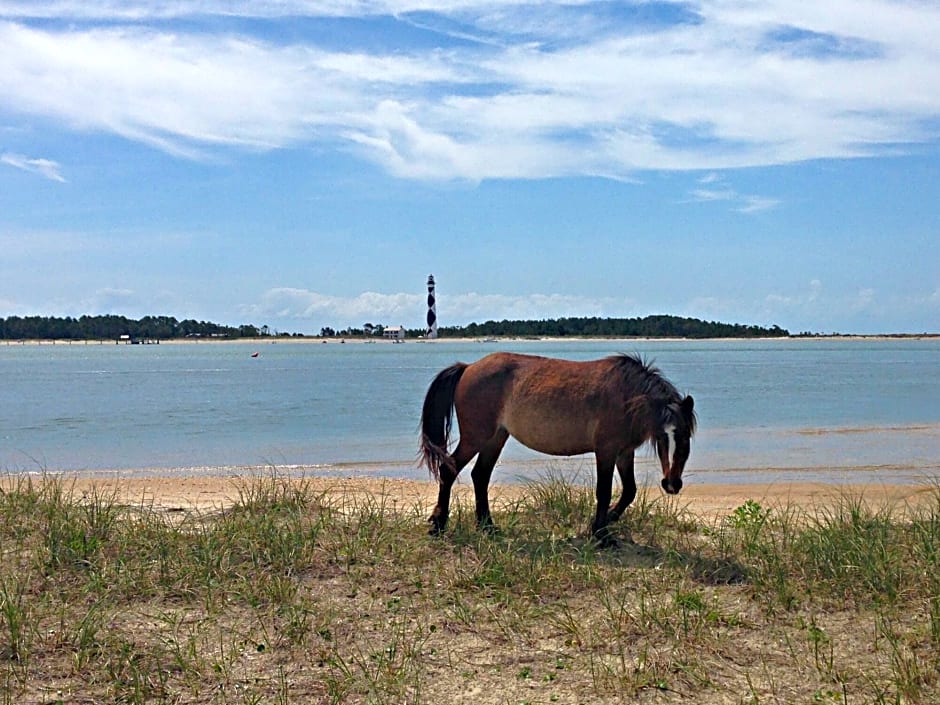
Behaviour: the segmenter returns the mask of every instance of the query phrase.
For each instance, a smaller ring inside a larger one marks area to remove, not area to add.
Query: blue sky
[[[917,0],[629,2],[526,2],[519,0],[191,0],[0,0],[0,315],[159,314],[317,334],[322,326],[423,325],[426,275],[438,281],[438,318],[443,326],[491,319],[670,314],[818,332],[872,333],[940,331],[940,4]]]

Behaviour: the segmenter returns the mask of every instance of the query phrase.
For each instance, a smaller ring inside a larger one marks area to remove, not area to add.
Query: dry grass
[[[600,551],[586,538],[594,493],[550,477],[528,486],[519,501],[503,507],[496,517],[501,533],[480,535],[473,527],[472,508],[457,504],[447,536],[428,538],[423,509],[368,496],[327,494],[271,475],[244,481],[233,506],[223,511],[166,512],[149,504],[126,505],[111,491],[76,492],[65,480],[6,477],[0,501],[0,703],[607,703],[634,702],[764,703],[931,703],[940,699],[940,491],[914,509],[874,507],[849,494],[825,509],[810,511],[745,502],[725,517],[707,522],[655,494],[642,494],[616,530],[622,547]]]

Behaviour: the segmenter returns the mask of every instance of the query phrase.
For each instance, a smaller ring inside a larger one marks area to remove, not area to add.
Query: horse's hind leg
[[[624,451],[617,457],[616,466],[621,481],[622,489],[620,499],[608,510],[608,522],[617,521],[636,497],[637,489],[634,471],[634,450]]]
[[[500,428],[497,432],[484,446],[480,451],[471,473],[474,486],[477,524],[479,528],[492,531],[496,528],[492,520],[488,499],[488,487],[494,467],[509,435],[505,429]]]
[[[428,521],[432,525],[429,531],[430,535],[437,535],[443,532],[448,521],[451,492],[452,487],[459,473],[477,451],[469,451],[466,445],[462,440],[450,457],[452,463],[442,465],[439,472],[439,480],[438,484],[439,490],[437,503]]]

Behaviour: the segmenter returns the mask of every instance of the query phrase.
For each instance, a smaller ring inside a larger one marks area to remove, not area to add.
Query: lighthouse
[[[437,339],[437,321],[436,310],[435,287],[435,283],[433,275],[429,275],[427,280],[428,294],[427,328],[425,337],[429,339]]]

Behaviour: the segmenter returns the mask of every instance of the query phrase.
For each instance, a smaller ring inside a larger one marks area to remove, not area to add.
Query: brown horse
[[[613,543],[607,525],[618,518],[635,498],[634,451],[647,441],[653,444],[663,469],[662,488],[669,494],[679,493],[696,421],[692,396],[682,397],[658,370],[636,356],[618,355],[587,363],[504,352],[491,354],[472,364],[457,363],[441,371],[431,383],[423,404],[420,451],[424,463],[439,483],[438,502],[429,520],[432,534],[442,533],[447,523],[452,485],[460,471],[474,456],[478,456],[471,473],[475,492],[477,526],[493,528],[488,499],[488,484],[500,453],[510,435],[533,450],[560,457],[593,452],[596,459],[596,512],[592,525],[593,536],[603,545]],[[623,492],[616,505],[610,506],[614,466],[621,477]],[[451,454],[448,449],[455,409],[459,428],[459,442]]]

